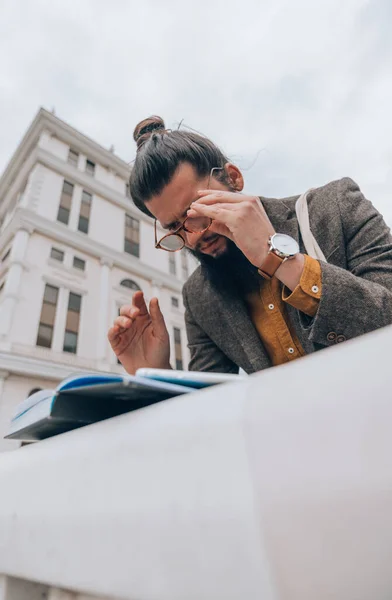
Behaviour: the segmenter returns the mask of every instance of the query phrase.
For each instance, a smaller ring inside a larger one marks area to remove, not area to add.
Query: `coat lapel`
[[[209,299],[213,299],[214,304],[208,312],[208,319],[204,318],[204,326],[208,334],[231,359],[248,373],[258,371],[270,367],[271,363],[258,334],[250,318],[240,290],[229,294],[215,286],[206,277],[203,287],[203,301],[204,307]],[[295,239],[301,244],[300,236],[294,208],[281,200],[270,199],[261,197],[261,201],[276,231],[289,235]],[[217,314],[219,314],[219,327],[217,327]]]

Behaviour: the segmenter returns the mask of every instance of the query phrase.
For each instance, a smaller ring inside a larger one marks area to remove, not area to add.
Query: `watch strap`
[[[260,268],[258,268],[258,273],[264,278],[268,280],[272,279],[275,273],[280,266],[286,259],[278,256],[273,252],[269,252],[266,258]]]

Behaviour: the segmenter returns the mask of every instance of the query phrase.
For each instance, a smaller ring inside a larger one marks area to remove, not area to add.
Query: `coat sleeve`
[[[186,286],[183,287],[183,300],[185,308],[185,322],[190,353],[191,358],[188,367],[190,371],[218,372],[223,373],[238,373],[239,369],[237,365],[228,358],[209,337],[198,323],[197,323],[192,314],[187,296]]]
[[[335,209],[338,213],[342,224],[347,263],[347,270],[321,261],[322,281],[322,292],[317,312],[312,319],[301,314],[301,325],[307,332],[311,342],[325,346],[361,335],[392,323],[392,240],[389,229],[384,221],[382,216],[364,196],[355,182],[348,178],[344,178],[339,183]]]

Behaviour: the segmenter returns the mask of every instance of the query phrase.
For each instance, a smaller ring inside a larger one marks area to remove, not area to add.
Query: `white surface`
[[[389,600],[392,596],[392,553],[391,384],[390,353],[391,327],[249,378],[239,384],[229,384],[169,401],[0,456],[0,572],[86,593],[136,600],[257,600]]]

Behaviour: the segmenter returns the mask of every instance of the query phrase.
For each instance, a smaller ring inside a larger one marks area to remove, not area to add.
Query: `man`
[[[134,135],[138,150],[130,181],[131,195],[139,209],[155,218],[166,232],[163,236],[156,230],[156,248],[174,252],[185,246],[198,257],[201,264],[186,283],[183,291],[191,370],[227,372],[238,372],[239,367],[250,373],[286,362],[392,323],[392,237],[382,217],[350,178],[345,178],[311,191],[308,196],[310,227],[327,261],[308,257],[300,233],[295,210],[296,197],[281,200],[247,196],[241,193],[244,185],[242,174],[210,140],[192,132],[166,130],[160,117],[151,117],[137,125]],[[148,311],[141,292],[136,292],[130,305],[123,306],[108,335],[112,348],[127,371],[132,374],[140,367],[169,368],[169,337],[157,299],[152,299]]]

